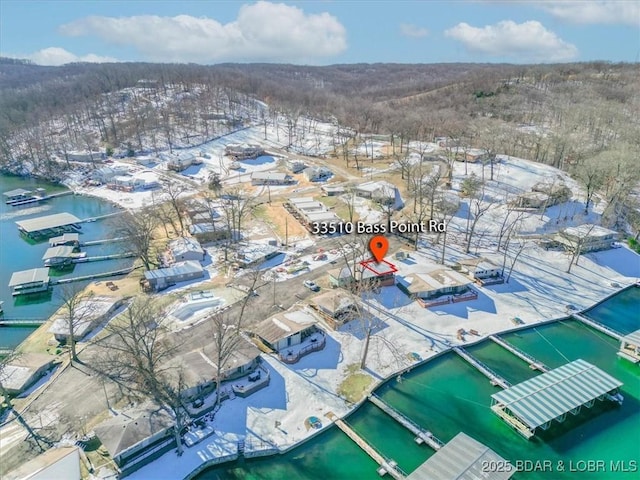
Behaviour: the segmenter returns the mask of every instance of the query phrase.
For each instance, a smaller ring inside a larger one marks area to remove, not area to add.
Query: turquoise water
[[[503,336],[507,340],[542,362],[553,368],[579,358],[593,363],[624,383],[621,391],[626,399],[621,407],[608,402],[600,403],[559,424],[527,441],[509,427],[490,410],[490,395],[498,390],[483,376],[455,354],[447,353],[404,375],[401,382],[393,379],[378,389],[377,393],[385,401],[446,443],[462,430],[512,462],[550,460],[554,468],[553,472],[518,472],[512,477],[518,480],[555,479],[601,480],[638,478],[638,472],[613,472],[608,461],[640,462],[640,368],[617,357],[618,342],[574,320],[566,320]],[[233,463],[210,469],[198,476],[198,480],[221,479],[377,479],[376,465],[341,432],[333,428],[284,455]],[[346,421],[383,454],[395,460],[405,472],[410,473],[434,453],[429,447],[416,445],[411,434],[368,401]],[[488,341],[469,348],[470,352],[514,384],[538,374],[527,367],[526,363],[492,342]],[[609,301],[609,308],[617,312],[611,326],[622,331],[622,324],[633,330],[640,328],[640,320],[636,314],[640,301],[633,293],[623,292],[621,306],[616,304],[617,296]],[[596,472],[570,471],[571,465],[575,470],[589,460],[605,460],[605,470]],[[565,472],[557,471],[558,462],[564,462]],[[629,302],[629,296],[638,300]]]
[[[4,318],[46,318],[54,312],[60,303],[58,289],[53,287],[52,294],[13,298],[8,284],[13,272],[43,266],[42,257],[48,246],[48,242],[31,245],[19,235],[15,221],[63,212],[69,212],[81,219],[103,215],[117,211],[113,205],[97,198],[70,195],[52,199],[39,204],[32,204],[19,207],[12,207],[5,204],[3,199],[0,203],[0,300],[4,301]],[[131,264],[130,258],[76,265],[72,272],[66,272],[66,276],[80,276],[107,270],[115,270]],[[63,189],[35,180],[0,175],[0,193],[17,188],[34,189],[38,187],[46,188],[49,194]],[[94,222],[82,223],[80,241],[85,241],[111,237],[108,224],[104,219]],[[0,348],[14,347],[24,339],[33,330],[29,328],[0,327]],[[102,245],[83,248],[91,256],[104,255],[117,252],[120,246],[113,244]]]
[[[584,315],[612,328],[625,335],[639,328],[640,318],[640,288],[630,288],[618,294],[613,298],[606,301],[587,311]]]

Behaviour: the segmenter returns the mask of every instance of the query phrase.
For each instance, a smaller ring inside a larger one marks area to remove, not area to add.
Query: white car
[[[309,289],[315,292],[319,291],[320,289],[320,287],[314,282],[309,280],[305,280],[303,283],[304,286]]]

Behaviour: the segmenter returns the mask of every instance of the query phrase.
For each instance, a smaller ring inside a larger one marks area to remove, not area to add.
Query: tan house
[[[573,251],[579,247],[581,253],[585,253],[612,248],[612,244],[618,240],[618,232],[593,224],[583,224],[575,227],[569,227],[555,235],[555,240],[563,246],[566,250]]]
[[[328,290],[318,295],[311,299],[310,306],[315,309],[329,326],[335,330],[344,324],[359,317],[359,305],[353,295],[341,289]]]
[[[455,295],[467,292],[471,284],[470,280],[461,275],[456,272],[446,269],[440,269],[429,272],[423,273],[414,273],[398,278],[397,284],[399,289],[408,295],[411,299],[417,299],[430,300],[445,295]]]

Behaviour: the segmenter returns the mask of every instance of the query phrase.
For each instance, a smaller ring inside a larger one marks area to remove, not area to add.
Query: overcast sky
[[[56,65],[77,61],[131,61],[217,63],[226,62],[276,62],[321,65],[338,63],[383,62],[416,63],[452,62],[495,62],[526,63],[600,60],[638,62],[640,54],[640,0],[608,1],[424,1],[301,1],[293,2],[191,1],[56,1],[0,0],[0,55],[27,58],[39,64]]]

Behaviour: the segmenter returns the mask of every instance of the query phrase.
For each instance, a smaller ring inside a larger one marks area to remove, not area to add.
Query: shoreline
[[[267,451],[262,456],[259,451],[253,452],[249,459],[253,458],[283,455],[315,438],[319,435],[328,431],[335,424],[336,420],[345,420],[360,409],[368,400],[370,395],[390,381],[417,368],[424,367],[427,363],[452,352],[454,347],[459,346],[466,348],[480,344],[489,340],[489,335],[499,335],[532,329],[542,325],[547,325],[572,319],[579,321],[573,316],[577,314],[582,315],[586,312],[598,306],[613,297],[627,290],[634,288],[640,288],[640,282],[636,281],[613,292],[584,309],[578,310],[566,315],[549,319],[542,319],[532,324],[518,325],[488,334],[476,340],[459,345],[452,345],[427,357],[412,365],[399,369],[380,380],[375,381],[372,387],[365,396],[351,407],[348,412],[332,421],[322,428],[296,443],[283,448],[278,448],[278,452]],[[200,474],[209,469],[220,465],[233,463],[239,459],[235,457],[218,461],[220,458],[214,458],[201,464],[184,477],[184,480],[193,480]]]

